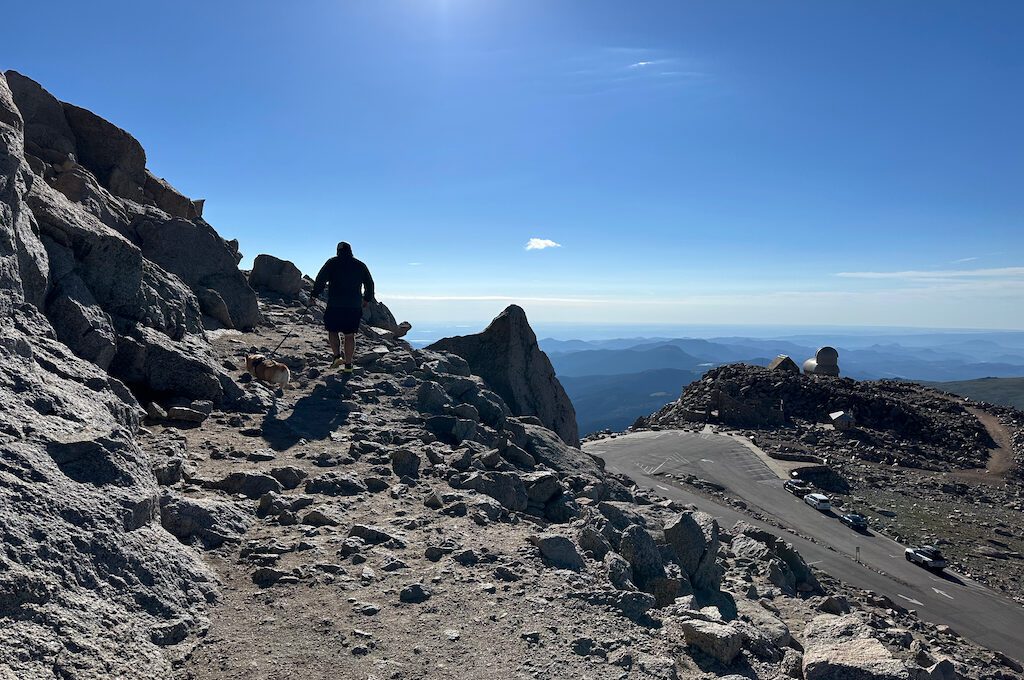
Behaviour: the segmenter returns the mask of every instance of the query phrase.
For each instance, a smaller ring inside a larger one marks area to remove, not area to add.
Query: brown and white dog
[[[283,389],[287,389],[291,378],[289,367],[284,364],[268,359],[259,354],[246,356],[246,369],[255,379],[271,384],[278,385]]]

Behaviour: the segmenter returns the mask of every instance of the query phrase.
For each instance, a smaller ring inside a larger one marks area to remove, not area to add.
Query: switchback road
[[[715,516],[726,529],[741,519],[768,529],[792,542],[808,562],[854,586],[879,592],[910,609],[916,609],[923,619],[952,627],[958,633],[982,645],[1020,659],[1024,656],[1024,607],[963,576],[951,572],[935,574],[904,560],[904,547],[876,532],[859,533],[840,523],[836,515],[815,510],[783,488],[783,479],[757,454],[735,438],[710,432],[657,431],[636,433],[586,443],[583,449],[604,459],[609,470],[630,476],[637,484],[670,499],[693,504]],[[747,502],[748,506],[776,519],[791,532],[758,522],[738,510],[716,503],[665,476],[669,474],[678,475],[692,474],[725,486],[729,495]],[[793,533],[814,538],[813,542]]]

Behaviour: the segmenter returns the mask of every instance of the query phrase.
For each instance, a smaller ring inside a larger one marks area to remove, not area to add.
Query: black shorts
[[[351,334],[357,332],[362,316],[362,308],[356,307],[332,307],[328,306],[324,315],[324,326],[330,332],[339,332],[345,334]]]

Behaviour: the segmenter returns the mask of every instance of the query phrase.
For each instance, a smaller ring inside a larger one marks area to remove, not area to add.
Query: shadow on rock
[[[274,411],[268,414],[261,425],[263,439],[276,451],[286,450],[303,439],[310,441],[327,439],[339,427],[345,423],[354,404],[345,401],[351,392],[347,387],[348,377],[328,376],[324,383],[316,386],[310,394],[299,399],[286,419],[279,419]]]

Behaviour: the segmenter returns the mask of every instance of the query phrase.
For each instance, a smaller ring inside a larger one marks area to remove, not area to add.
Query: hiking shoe
[[[343,358],[339,357],[338,357],[333,360],[333,361],[330,368],[334,369],[339,367],[344,363]]]
[[[345,373],[352,373],[354,372],[354,368],[352,364],[345,364],[343,371]]]

